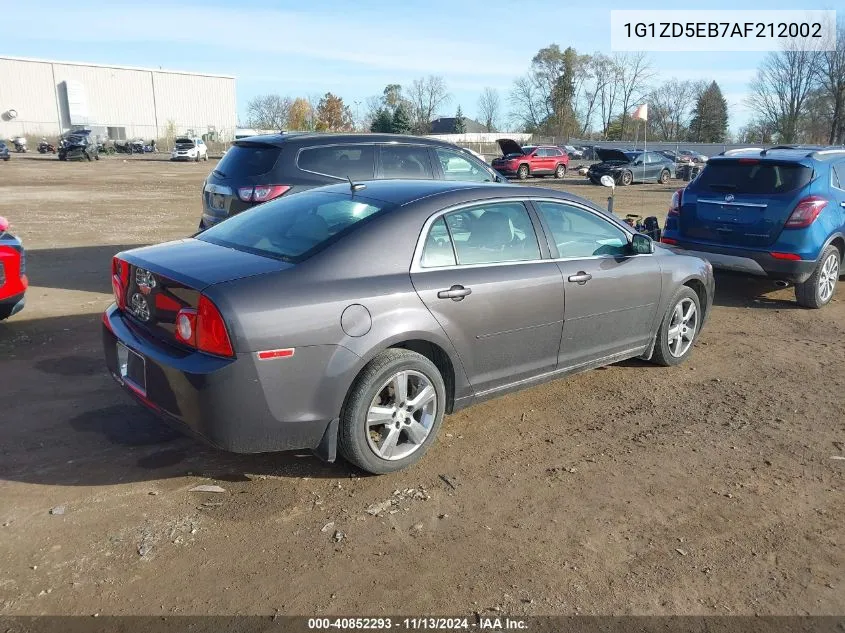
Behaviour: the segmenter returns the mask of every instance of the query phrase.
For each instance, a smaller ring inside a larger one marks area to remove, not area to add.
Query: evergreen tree
[[[409,134],[411,130],[411,124],[409,116],[405,106],[400,102],[396,107],[392,118],[391,127],[391,131],[396,134]]]
[[[393,118],[391,115],[390,111],[385,108],[380,108],[372,122],[370,127],[370,131],[376,133],[388,133],[392,132],[393,126]]]
[[[462,134],[466,133],[466,126],[465,122],[460,105],[459,105],[455,116],[454,133],[458,134]]]
[[[728,126],[728,106],[717,83],[713,81],[699,96],[693,112],[693,116],[690,126],[690,140],[700,142],[714,143],[723,142],[727,136]]]

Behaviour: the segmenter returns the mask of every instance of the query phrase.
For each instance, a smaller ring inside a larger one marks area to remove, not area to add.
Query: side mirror
[[[649,237],[641,233],[637,233],[632,236],[630,246],[631,244],[631,249],[634,254],[653,254],[655,251],[654,241]]]
[[[608,175],[603,175],[600,180],[601,185],[607,187],[611,188],[615,188],[616,185],[615,180],[612,176]]]
[[[638,160],[633,163],[634,166],[639,166],[643,164],[641,160]]]

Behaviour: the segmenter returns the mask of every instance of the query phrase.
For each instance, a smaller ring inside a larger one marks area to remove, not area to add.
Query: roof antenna
[[[357,191],[360,190],[365,189],[366,185],[359,183],[354,183],[348,175],[347,176],[347,180],[349,181],[350,187],[351,190],[353,194]]]

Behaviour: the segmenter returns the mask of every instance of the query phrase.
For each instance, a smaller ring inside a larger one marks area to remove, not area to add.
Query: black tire
[[[694,346],[695,340],[700,331],[703,314],[697,293],[688,286],[682,286],[675,294],[670,302],[659,327],[651,360],[653,363],[663,366],[673,366],[682,363],[690,354]],[[675,355],[670,347],[669,338],[669,331],[672,326],[673,315],[677,306],[690,300],[695,307],[696,322],[694,330],[688,346],[681,355]]]
[[[517,177],[521,180],[525,180],[529,177],[530,173],[529,168],[527,164],[523,164],[518,167],[517,173]]]
[[[795,285],[795,295],[797,303],[804,308],[818,309],[829,303],[835,294],[837,282],[839,278],[842,259],[842,254],[837,247],[831,244],[826,247],[818,261],[813,274],[803,283]],[[834,266],[832,283],[833,287],[828,296],[823,296],[821,285],[821,277],[826,266]]]
[[[660,174],[658,178],[658,183],[661,184],[666,184],[668,183],[670,178],[670,174],[669,170],[664,169]]]
[[[100,160],[100,158],[99,153],[98,153],[94,155],[94,159],[98,161]]]
[[[195,162],[200,162],[201,158],[201,156],[199,152],[198,152],[195,159]]]
[[[381,353],[368,363],[358,376],[350,390],[341,412],[338,445],[339,452],[347,460],[363,470],[373,474],[384,474],[405,469],[419,460],[432,444],[440,428],[445,410],[446,398],[444,381],[437,367],[428,358],[410,350],[391,348]],[[378,455],[368,443],[367,415],[371,404],[387,381],[400,371],[417,371],[426,378],[434,389],[436,397],[436,411],[427,436],[412,453],[400,459],[388,460]]]
[[[633,175],[631,171],[627,170],[621,174],[620,179],[620,184],[623,186],[627,186],[633,184]]]
[[[9,158],[11,157],[7,156],[2,159],[6,162],[7,162],[11,159]]]
[[[565,165],[559,163],[555,170],[554,177],[558,179],[564,179],[566,174],[567,169]]]

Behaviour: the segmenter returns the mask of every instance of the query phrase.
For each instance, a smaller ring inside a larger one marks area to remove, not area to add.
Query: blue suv
[[[845,250],[845,147],[778,146],[767,150],[753,149],[730,150],[710,159],[700,175],[686,187],[674,194],[662,239],[664,243],[680,247],[710,261],[715,268],[768,277],[783,284],[794,284],[797,303],[804,307],[820,308],[832,300],[842,267]]]

